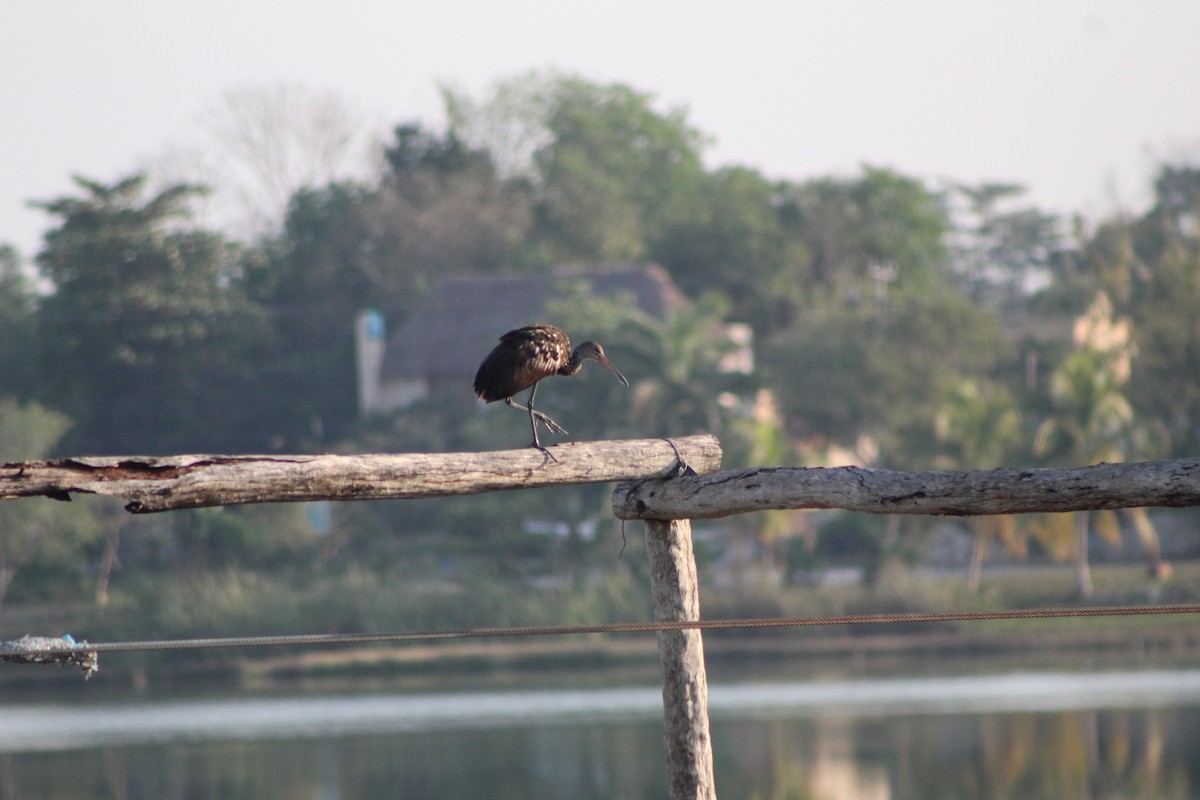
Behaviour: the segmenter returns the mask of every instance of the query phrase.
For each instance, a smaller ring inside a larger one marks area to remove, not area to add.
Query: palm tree
[[[939,461],[948,468],[975,469],[1000,466],[1019,444],[1024,435],[1021,415],[1012,396],[1001,390],[984,391],[975,381],[963,380],[951,389],[939,410],[935,422],[936,435],[947,451]],[[968,586],[973,593],[978,590],[983,563],[990,541],[999,541],[1012,554],[1023,557],[1027,554],[1026,540],[1018,533],[1015,516],[973,516],[968,523],[975,536],[969,571]]]
[[[1122,390],[1129,378],[1133,351],[1128,320],[1113,321],[1111,304],[1106,295],[1100,293],[1088,312],[1075,323],[1075,348],[1055,371],[1051,383],[1051,399],[1054,410],[1039,427],[1035,441],[1035,453],[1064,463],[1081,464],[1124,461],[1153,449],[1153,430],[1136,422],[1132,405]],[[1095,514],[1101,532],[1114,539],[1120,534],[1112,512],[1073,512],[1077,583],[1081,596],[1089,597],[1093,590],[1088,559],[1088,536],[1090,519]],[[1157,539],[1143,509],[1129,515],[1156,567],[1159,561]],[[1063,527],[1052,523],[1042,527],[1047,536],[1062,536]]]

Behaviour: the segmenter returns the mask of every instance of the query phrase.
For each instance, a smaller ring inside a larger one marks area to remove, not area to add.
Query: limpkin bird
[[[533,438],[531,446],[551,455],[540,443],[537,424],[543,423],[550,432],[564,434],[568,432],[542,412],[535,410],[534,403],[538,382],[551,375],[572,376],[580,372],[584,359],[596,360],[613,372],[622,385],[629,386],[628,380],[608,359],[601,344],[586,340],[572,351],[568,335],[558,327],[540,324],[523,327],[503,334],[498,345],[483,360],[474,379],[474,389],[478,397],[488,403],[503,400],[508,406],[528,412]],[[525,406],[515,402],[512,397],[527,388],[531,390]]]

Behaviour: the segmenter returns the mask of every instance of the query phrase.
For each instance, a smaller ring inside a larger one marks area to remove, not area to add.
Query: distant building
[[[434,285],[405,325],[385,340],[377,311],[360,315],[357,333],[360,413],[387,413],[448,391],[469,397],[471,383],[480,362],[503,332],[535,322],[556,322],[544,313],[548,302],[581,284],[597,297],[627,297],[652,318],[665,320],[689,302],[663,269],[655,265],[634,265],[606,268],[564,268],[546,272],[491,276],[450,277]]]

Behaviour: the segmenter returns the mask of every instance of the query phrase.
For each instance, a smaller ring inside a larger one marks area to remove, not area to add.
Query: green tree
[[[36,298],[31,278],[23,269],[15,247],[0,244],[0,394],[28,397],[35,392],[38,379],[36,312]]]
[[[950,222],[941,197],[917,180],[889,169],[864,166],[861,175],[853,179],[825,178],[791,186],[784,200],[794,206],[803,239],[811,256],[806,276],[814,300],[844,301],[847,297],[876,295],[889,284],[902,291],[921,293],[935,289],[949,276],[946,243]]]
[[[665,267],[684,290],[695,296],[718,290],[731,301],[730,318],[750,323],[759,338],[765,338],[791,322],[810,295],[806,279],[810,261],[807,247],[802,238],[795,207],[786,197],[786,186],[770,181],[756,171],[742,166],[716,170],[699,183],[694,212],[668,226],[651,246],[650,257]]]
[[[731,427],[749,387],[746,376],[729,368],[729,360],[738,348],[722,321],[727,312],[719,295],[709,295],[694,306],[678,310],[669,320],[654,323],[641,329],[636,337],[625,337],[626,348],[634,353],[633,365],[642,376],[634,388],[629,417],[632,429],[667,436],[709,432],[729,439],[733,431]]]
[[[703,137],[688,123],[685,110],[656,111],[653,96],[622,84],[600,85],[572,75],[532,73],[498,84],[487,99],[479,103],[460,93],[445,93],[452,134],[492,153],[511,173],[525,175],[534,190],[534,240],[541,263],[582,260],[610,263],[644,259],[667,229],[692,214],[695,192],[705,173],[701,160]],[[519,131],[522,139],[513,142],[509,131]]]
[[[939,465],[955,469],[988,469],[1002,466],[1026,438],[1021,414],[1014,397],[1000,387],[990,386],[983,387],[976,381],[962,380],[948,392],[936,417],[935,428],[938,440],[946,449]],[[972,517],[967,521],[974,534],[974,545],[969,569],[968,586],[971,591],[978,590],[984,558],[991,541],[999,541],[1010,553],[1023,558],[1027,552],[1026,540],[1019,535],[1016,518],[1010,515]]]
[[[961,200],[964,207],[955,216],[956,235],[952,255],[954,271],[964,283],[970,296],[977,301],[988,301],[994,306],[1009,308],[1021,306],[1030,292],[1048,278],[1051,263],[1063,250],[1058,217],[1031,206],[1004,208],[1005,204],[1022,196],[1027,190],[1019,184],[999,183],[985,183],[977,185],[955,184],[950,197]]]
[[[1166,165],[1161,168],[1155,183],[1155,204],[1142,219],[1124,227],[1127,243],[1120,261],[1127,291],[1115,298],[1118,309],[1131,317],[1138,354],[1128,393],[1141,417],[1158,420],[1168,431],[1174,455],[1190,455],[1200,450],[1200,324],[1196,312],[1200,298],[1200,165]]]
[[[1124,389],[1130,378],[1134,349],[1129,320],[1114,319],[1112,302],[1101,292],[1087,313],[1077,320],[1075,331],[1076,348],[1054,372],[1051,386],[1052,414],[1039,425],[1034,452],[1063,464],[1080,465],[1104,462],[1119,462],[1148,455],[1162,446],[1163,438],[1154,426],[1139,422]],[[1052,552],[1073,552],[1076,563],[1077,587],[1083,597],[1091,596],[1093,590],[1088,559],[1089,522],[1094,518],[1100,532],[1114,540],[1120,533],[1111,512],[1085,512],[1057,516],[1041,525],[1044,537],[1060,540],[1048,544]],[[1073,549],[1061,543],[1069,536],[1065,527],[1056,520],[1069,520],[1074,522]],[[1135,515],[1139,533],[1145,536],[1145,520]],[[1152,548],[1152,558],[1157,559],[1157,543]]]
[[[902,468],[927,466],[938,455],[933,424],[946,393],[963,378],[987,378],[1007,355],[1008,348],[995,315],[981,310],[950,289],[901,297],[881,308],[833,307],[812,311],[770,343],[765,356],[766,381],[777,395],[789,434],[795,440],[829,444],[853,450],[871,442],[883,463]]]
[[[1173,456],[1181,457],[1200,452],[1200,318],[1195,311],[1200,308],[1200,247],[1191,249],[1179,245],[1164,252],[1148,278],[1141,298],[1132,310],[1138,354],[1128,392],[1139,412],[1146,418],[1159,421],[1167,431]]]
[[[77,572],[83,561],[83,548],[95,535],[94,524],[84,505],[34,499],[0,503],[0,607],[20,569],[33,565]],[[50,453],[71,425],[69,418],[31,402],[23,404],[5,396],[0,402],[0,461],[11,462],[42,458]]]
[[[1168,432],[1172,455],[1191,455],[1200,447],[1200,379],[1200,329],[1195,312],[1200,294],[1200,167],[1188,164],[1163,164],[1154,182],[1155,204],[1143,215],[1118,214],[1089,229],[1078,221],[1076,227],[1077,250],[1058,253],[1050,262],[1053,284],[1044,295],[1059,309],[1080,314],[1083,305],[1100,290],[1110,297],[1116,312],[1131,319],[1133,340],[1139,354],[1125,391],[1140,420],[1152,420]]]
[[[488,151],[468,146],[453,130],[438,136],[415,124],[396,127],[394,141],[383,153],[391,169],[382,182],[375,227],[385,234],[377,246],[384,252],[394,253],[394,268],[384,273],[383,288],[393,301],[410,302],[439,278],[452,274],[483,273],[527,268],[531,258],[526,252],[533,218],[531,189],[524,179],[503,176]]]
[[[189,201],[202,190],[190,185],[175,185],[147,197],[146,177],[137,174],[110,185],[77,177],[80,195],[36,203],[59,221],[47,235],[36,262],[55,289],[39,308],[39,331],[46,379],[44,400],[68,412],[77,423],[63,443],[75,450],[126,453],[260,449],[269,430],[256,403],[256,383],[250,355],[265,337],[265,323],[241,291],[242,253],[218,234],[183,226]]]
[[[275,356],[261,366],[269,391],[264,399],[273,408],[273,425],[281,441],[277,446],[290,450],[317,447],[349,435],[358,419],[355,365],[354,319],[358,311],[381,303],[380,275],[389,256],[376,242],[372,223],[377,202],[371,190],[351,184],[334,184],[322,188],[301,190],[292,197],[281,236],[269,248],[269,257],[249,275],[252,296],[269,313],[275,335]]]
[[[417,125],[400,125],[383,153],[389,169],[374,185],[340,183],[299,191],[292,197],[282,233],[270,247],[270,258],[252,276],[253,296],[270,312],[281,348],[266,369],[274,396],[282,401],[275,416],[284,426],[291,448],[314,439],[342,440],[359,433],[353,332],[357,314],[367,307],[381,308],[395,327],[404,322],[431,284],[448,275],[492,271],[520,265],[520,250],[531,218],[528,193],[515,183],[502,180],[486,152],[469,148],[451,133],[441,137]]]

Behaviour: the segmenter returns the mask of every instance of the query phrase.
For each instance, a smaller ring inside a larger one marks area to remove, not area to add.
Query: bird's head
[[[608,359],[603,348],[599,343],[592,341],[584,341],[574,351],[575,359],[581,361],[587,359],[595,360],[613,372],[622,385],[629,387],[629,382],[626,378]]]

